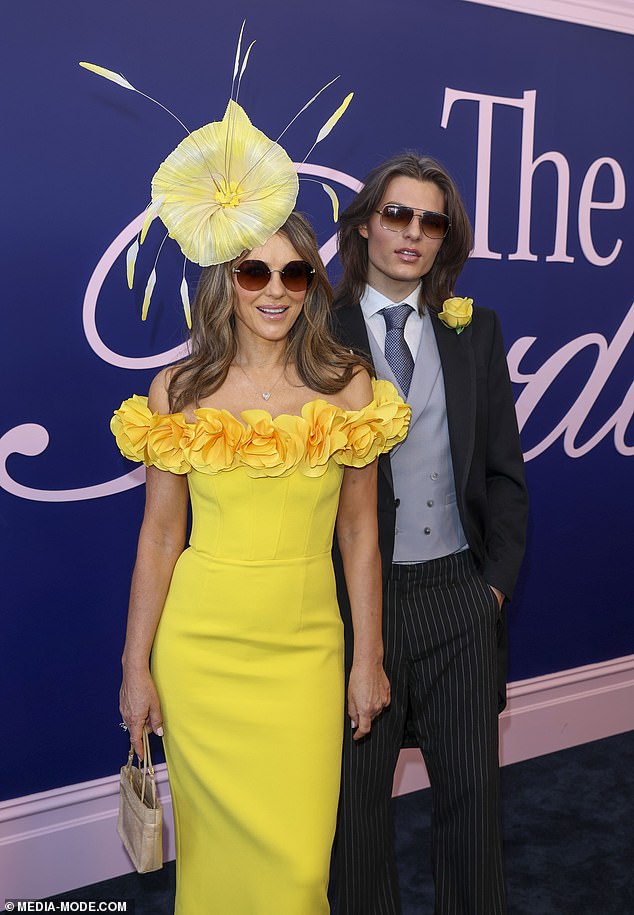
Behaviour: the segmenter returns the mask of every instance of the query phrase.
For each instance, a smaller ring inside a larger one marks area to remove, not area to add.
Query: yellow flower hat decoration
[[[250,44],[242,59],[241,51],[244,26],[243,21],[235,57],[231,96],[224,117],[191,132],[175,114],[155,99],[136,88],[122,74],[91,63],[81,62],[80,66],[124,88],[139,94],[161,107],[181,125],[188,135],[163,162],[152,179],[152,200],[147,210],[142,230],[126,252],[126,269],[129,288],[133,287],[136,259],[153,219],[158,215],[167,229],[145,286],[141,317],[145,320],[157,278],[157,261],[165,239],[169,236],[178,243],[185,257],[180,293],[187,323],[191,329],[190,296],[184,272],[187,259],[204,267],[233,260],[243,252],[262,244],[282,226],[294,208],[299,186],[297,171],[288,155],[278,142],[291,125],[335,80],[326,84],[306,103],[274,142],[252,125],[244,110],[237,102],[241,82],[254,42]],[[317,144],[327,136],[345,112],[353,96],[350,92],[321,128],[304,161]],[[315,182],[321,185],[331,201],[334,221],[338,216],[338,199],[333,189],[323,182]]]
[[[159,216],[188,259],[202,266],[223,263],[236,257],[243,251],[262,244],[283,225],[295,205],[299,184],[296,169],[284,149],[252,125],[242,106],[230,99],[222,121],[208,124],[188,135],[160,166],[152,181],[152,198]]]

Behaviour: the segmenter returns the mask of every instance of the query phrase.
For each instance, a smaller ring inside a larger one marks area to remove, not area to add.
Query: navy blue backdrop
[[[5,133],[2,361],[3,404],[0,428],[0,523],[2,530],[2,661],[3,729],[13,762],[4,755],[0,798],[18,796],[115,773],[126,751],[117,709],[119,666],[129,583],[144,495],[139,474],[120,457],[108,429],[109,416],[125,396],[146,392],[151,378],[186,334],[178,293],[181,257],[167,244],[160,259],[160,279],[146,324],[139,317],[143,286],[161,235],[155,223],[137,266],[138,289],[127,291],[123,251],[148,200],[150,176],[183,135],[176,122],[145,100],[78,68],[83,59],[121,72],[136,86],[165,103],[191,128],[221,117],[228,97],[236,39],[243,16],[254,45],[240,99],[256,126],[275,137],[306,100],[333,75],[342,77],[284,136],[289,155],[300,162],[322,123],[350,89],[356,94],[346,116],[310,158],[317,176],[328,176],[345,207],[356,183],[371,167],[398,149],[413,148],[436,155],[456,177],[476,225],[476,248],[456,291],[500,313],[516,391],[532,504],[528,553],[516,600],[510,605],[511,680],[524,678],[634,653],[628,542],[634,501],[628,479],[634,447],[632,361],[632,220],[627,188],[631,173],[632,39],[626,36],[453,0],[388,5],[378,0],[269,5],[246,0],[234,12],[203,0],[84,3],[74,0],[45,4],[24,0],[5,11]],[[302,182],[299,204],[316,225],[326,260],[333,254],[330,204],[318,185]]]

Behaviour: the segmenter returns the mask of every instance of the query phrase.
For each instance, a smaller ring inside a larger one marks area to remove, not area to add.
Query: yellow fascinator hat
[[[161,164],[151,181],[151,198],[141,232],[129,247],[126,258],[128,285],[132,289],[137,255],[155,215],[161,219],[167,230],[146,285],[141,318],[146,318],[156,279],[156,267],[163,244],[168,236],[177,242],[185,258],[181,294],[187,324],[191,327],[189,295],[185,273],[186,260],[204,267],[233,260],[244,251],[262,244],[283,225],[295,206],[299,185],[296,168],[279,141],[291,125],[337,77],[321,88],[299,111],[274,142],[254,126],[237,100],[241,81],[254,43],[250,44],[243,58],[241,52],[245,23],[243,21],[235,56],[231,96],[223,118],[190,132],[177,116],[155,99],[137,89],[122,75],[91,63],[79,62],[81,66],[129,90],[136,92],[167,111],[185,130],[186,136]],[[318,143],[327,136],[345,111],[353,96],[350,92],[320,130],[304,161]],[[332,202],[334,221],[338,219],[338,201],[333,188],[319,181]]]

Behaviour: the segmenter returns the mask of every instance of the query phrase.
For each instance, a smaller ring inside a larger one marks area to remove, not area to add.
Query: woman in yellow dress
[[[232,93],[223,118],[189,133],[165,159],[152,179],[152,199],[143,228],[126,253],[128,283],[133,284],[137,255],[154,217],[158,217],[188,260],[204,267],[191,313],[184,269],[180,295],[192,330],[190,355],[154,378],[148,397],[133,396],[118,409],[110,425],[123,454],[147,466],[146,505],[132,582],[119,706],[136,752],[142,755],[142,727],[164,737],[174,812],[177,854],[176,915],[325,915],[330,854],[337,809],[344,712],[342,625],[336,599],[330,551],[336,522],[355,628],[354,661],[347,694],[347,711],[358,739],[389,701],[389,687],[382,665],[380,561],[377,544],[376,491],[377,455],[405,438],[410,413],[389,382],[371,382],[363,360],[336,344],[327,330],[331,291],[311,227],[293,210],[298,192],[297,170],[284,149],[253,126],[237,98],[252,43],[241,59],[243,23],[235,59]],[[83,67],[132,92],[139,92],[123,75],[84,61]],[[316,135],[319,143],[329,134],[353,97],[349,94]],[[156,261],[145,288],[141,317],[146,317],[157,274]],[[190,503],[193,529],[185,546]],[[335,190],[324,185],[337,213]]]
[[[155,377],[148,398],[132,397],[116,413],[111,426],[124,455],[147,464],[146,506],[132,584],[120,708],[138,752],[143,725],[164,737],[177,832],[177,915],[317,915],[328,912],[327,880],[338,798],[344,702],[342,629],[330,559],[335,520],[355,624],[354,662],[348,690],[348,714],[359,738],[369,731],[372,719],[389,703],[389,687],[382,666],[380,563],[376,529],[376,456],[405,437],[409,412],[389,382],[372,383],[360,359],[335,344],[326,330],[331,291],[312,230],[304,218],[295,213],[265,242],[231,261],[204,269],[193,308],[192,355]],[[193,518],[189,547],[185,548],[189,499]]]

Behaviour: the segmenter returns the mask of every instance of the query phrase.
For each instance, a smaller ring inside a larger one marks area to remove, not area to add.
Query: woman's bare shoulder
[[[161,414],[166,414],[170,412],[169,398],[168,391],[170,381],[174,368],[172,365],[161,370],[154,378],[150,386],[148,397],[148,406],[153,412],[157,412]]]
[[[366,369],[360,366],[355,369],[353,376],[345,388],[343,388],[339,394],[343,407],[347,410],[358,410],[368,405],[373,399],[373,390],[370,376]]]

